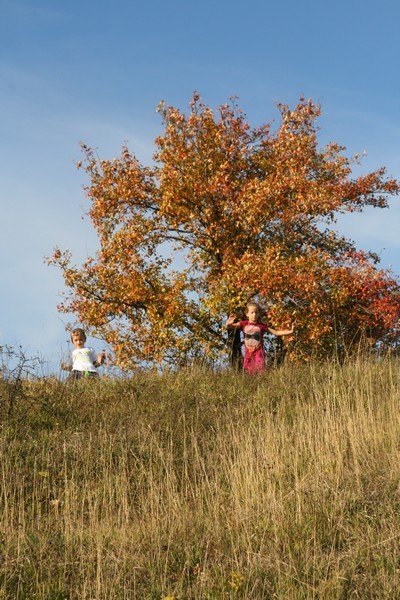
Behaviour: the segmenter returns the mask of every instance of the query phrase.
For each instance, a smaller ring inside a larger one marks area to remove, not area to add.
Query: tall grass
[[[0,381],[2,422],[0,433],[0,598],[95,599],[300,598],[400,598],[400,456],[399,369],[396,361],[357,361],[341,366],[327,364],[293,367],[288,365],[257,378],[197,370],[183,370],[175,374],[146,374],[127,381],[80,381],[71,386],[53,379],[24,383],[24,389],[9,411],[5,383]]]

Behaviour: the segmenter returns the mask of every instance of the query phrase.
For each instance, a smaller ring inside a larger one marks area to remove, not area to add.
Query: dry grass
[[[400,436],[398,363],[394,361],[359,361],[341,367],[328,364],[294,368],[287,366],[255,379],[224,373],[185,371],[169,375],[141,375],[130,381],[78,382],[72,387],[51,379],[24,384],[24,389],[14,400],[11,414],[2,382],[2,425],[0,433],[0,598],[91,599],[160,599],[170,596],[178,599],[263,598],[400,598]]]

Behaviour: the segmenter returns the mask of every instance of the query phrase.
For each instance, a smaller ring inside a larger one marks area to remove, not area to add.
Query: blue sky
[[[235,94],[252,127],[278,118],[277,101],[293,106],[302,94],[322,105],[320,144],[334,140],[347,147],[347,154],[368,152],[359,173],[386,166],[389,174],[400,179],[400,86],[399,79],[400,35],[400,3],[396,0],[365,1],[353,0],[322,1],[210,0],[194,3],[180,1],[86,0],[0,0],[0,241],[1,247],[0,344],[21,345],[28,355],[40,355],[47,363],[47,372],[54,372],[67,349],[64,317],[55,310],[64,284],[59,273],[42,262],[56,245],[70,249],[79,264],[98,246],[90,223],[84,216],[88,205],[82,186],[87,182],[75,164],[80,158],[80,140],[97,149],[102,158],[114,158],[126,143],[143,163],[151,163],[154,139],[161,131],[161,120],[155,109],[161,100],[185,110],[195,89],[214,109]],[[388,211],[373,210],[341,220],[338,227],[362,248],[379,252],[383,265],[400,274],[400,199],[394,198]],[[90,340],[99,349],[100,341]]]

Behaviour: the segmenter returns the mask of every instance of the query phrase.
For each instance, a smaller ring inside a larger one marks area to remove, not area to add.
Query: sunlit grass
[[[342,367],[332,364],[295,367],[288,365],[254,379],[231,374],[187,369],[175,374],[138,376],[130,381],[78,382],[72,387],[51,379],[25,383],[10,412],[6,393],[2,394],[0,444],[0,597],[61,599],[166,598],[400,598],[400,435],[398,362],[358,360]]]

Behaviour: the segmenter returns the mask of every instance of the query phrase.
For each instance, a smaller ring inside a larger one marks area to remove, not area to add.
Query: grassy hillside
[[[0,598],[99,599],[298,598],[400,598],[400,456],[399,365],[395,360],[357,362],[341,367],[329,364],[280,368],[255,379],[227,373],[187,370],[168,375],[145,374],[128,381],[79,382],[69,385],[50,379],[16,385],[0,381],[1,406],[0,455]]]

